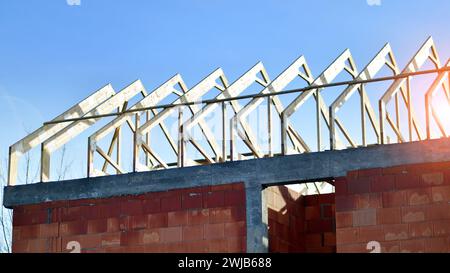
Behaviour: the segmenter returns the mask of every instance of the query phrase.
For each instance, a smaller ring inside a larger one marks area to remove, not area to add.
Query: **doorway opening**
[[[264,195],[266,199],[266,206],[268,219],[269,252],[279,252],[286,253],[290,252],[299,253],[336,253],[335,201],[334,184],[334,179],[329,179],[318,181],[312,181],[302,183],[270,186],[264,189]]]

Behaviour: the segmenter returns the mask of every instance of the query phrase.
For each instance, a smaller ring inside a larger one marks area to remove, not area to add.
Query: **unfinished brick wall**
[[[368,241],[378,241],[381,245],[381,252],[450,252],[450,163],[439,163],[411,165],[380,169],[372,169],[349,172],[345,178],[336,179],[336,208],[337,252],[370,252],[366,248]]]
[[[266,196],[268,216],[269,252],[301,252],[305,251],[304,244],[305,239],[304,234],[305,230],[304,225],[305,220],[303,198],[296,192],[284,186],[274,186],[266,189]]]
[[[320,253],[336,253],[336,239],[335,216],[335,194],[321,194],[319,195],[310,195],[304,196],[305,222],[305,252]]]
[[[312,252],[331,253],[336,252],[336,245],[334,219],[334,194],[301,196],[298,192],[292,190],[284,186],[274,186],[266,189],[268,215],[269,235],[269,252]]]
[[[69,241],[76,241],[80,243],[82,252],[246,252],[246,220],[245,191],[243,182],[218,186],[210,186],[151,193],[135,196],[128,196],[100,199],[90,199],[47,203],[15,207],[13,217],[13,252],[69,252],[66,247]]]

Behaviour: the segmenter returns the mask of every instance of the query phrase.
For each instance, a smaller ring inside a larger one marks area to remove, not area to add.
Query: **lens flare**
[[[443,97],[438,97],[440,98],[435,98],[433,104],[434,110],[437,116],[442,123],[442,125],[446,131],[448,136],[450,132],[450,123],[448,122],[450,115],[450,101]]]

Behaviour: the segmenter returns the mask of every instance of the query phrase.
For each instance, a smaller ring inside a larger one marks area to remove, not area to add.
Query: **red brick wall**
[[[304,245],[304,218],[304,206],[302,197],[296,192],[284,186],[274,186],[266,189],[268,216],[269,252],[302,252],[305,250]]]
[[[305,242],[306,252],[321,253],[336,253],[336,240],[335,217],[335,194],[321,194],[319,195],[312,195],[304,196],[305,222]]]
[[[225,185],[201,187],[145,194],[136,196],[127,196],[102,199],[90,199],[47,203],[15,207],[13,217],[13,252],[66,252],[67,242],[76,241],[80,243],[82,252],[246,252],[246,220],[245,191],[243,182]]]
[[[336,179],[336,210],[337,252],[369,252],[366,248],[366,244],[370,241],[378,241],[381,245],[381,252],[450,252],[450,163],[433,163],[392,167],[383,169],[372,169],[349,172],[345,178]]]
[[[268,208],[269,248],[269,252],[321,252],[332,253],[336,251],[336,245],[334,221],[334,194],[301,196],[296,192],[284,186],[274,186],[266,189],[267,204]]]

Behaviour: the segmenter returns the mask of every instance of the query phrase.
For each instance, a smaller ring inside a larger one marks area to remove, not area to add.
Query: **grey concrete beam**
[[[143,193],[198,186],[222,184],[236,182],[246,182],[247,187],[250,182],[252,187],[262,187],[268,184],[284,184],[343,176],[349,171],[359,169],[386,167],[408,164],[450,161],[450,138],[398,144],[383,145],[335,151],[328,151],[259,159],[229,162],[200,166],[108,176],[55,182],[13,186],[4,187],[4,206],[10,208],[15,206],[62,200],[74,200],[86,198],[102,198],[125,195],[135,195]]]

